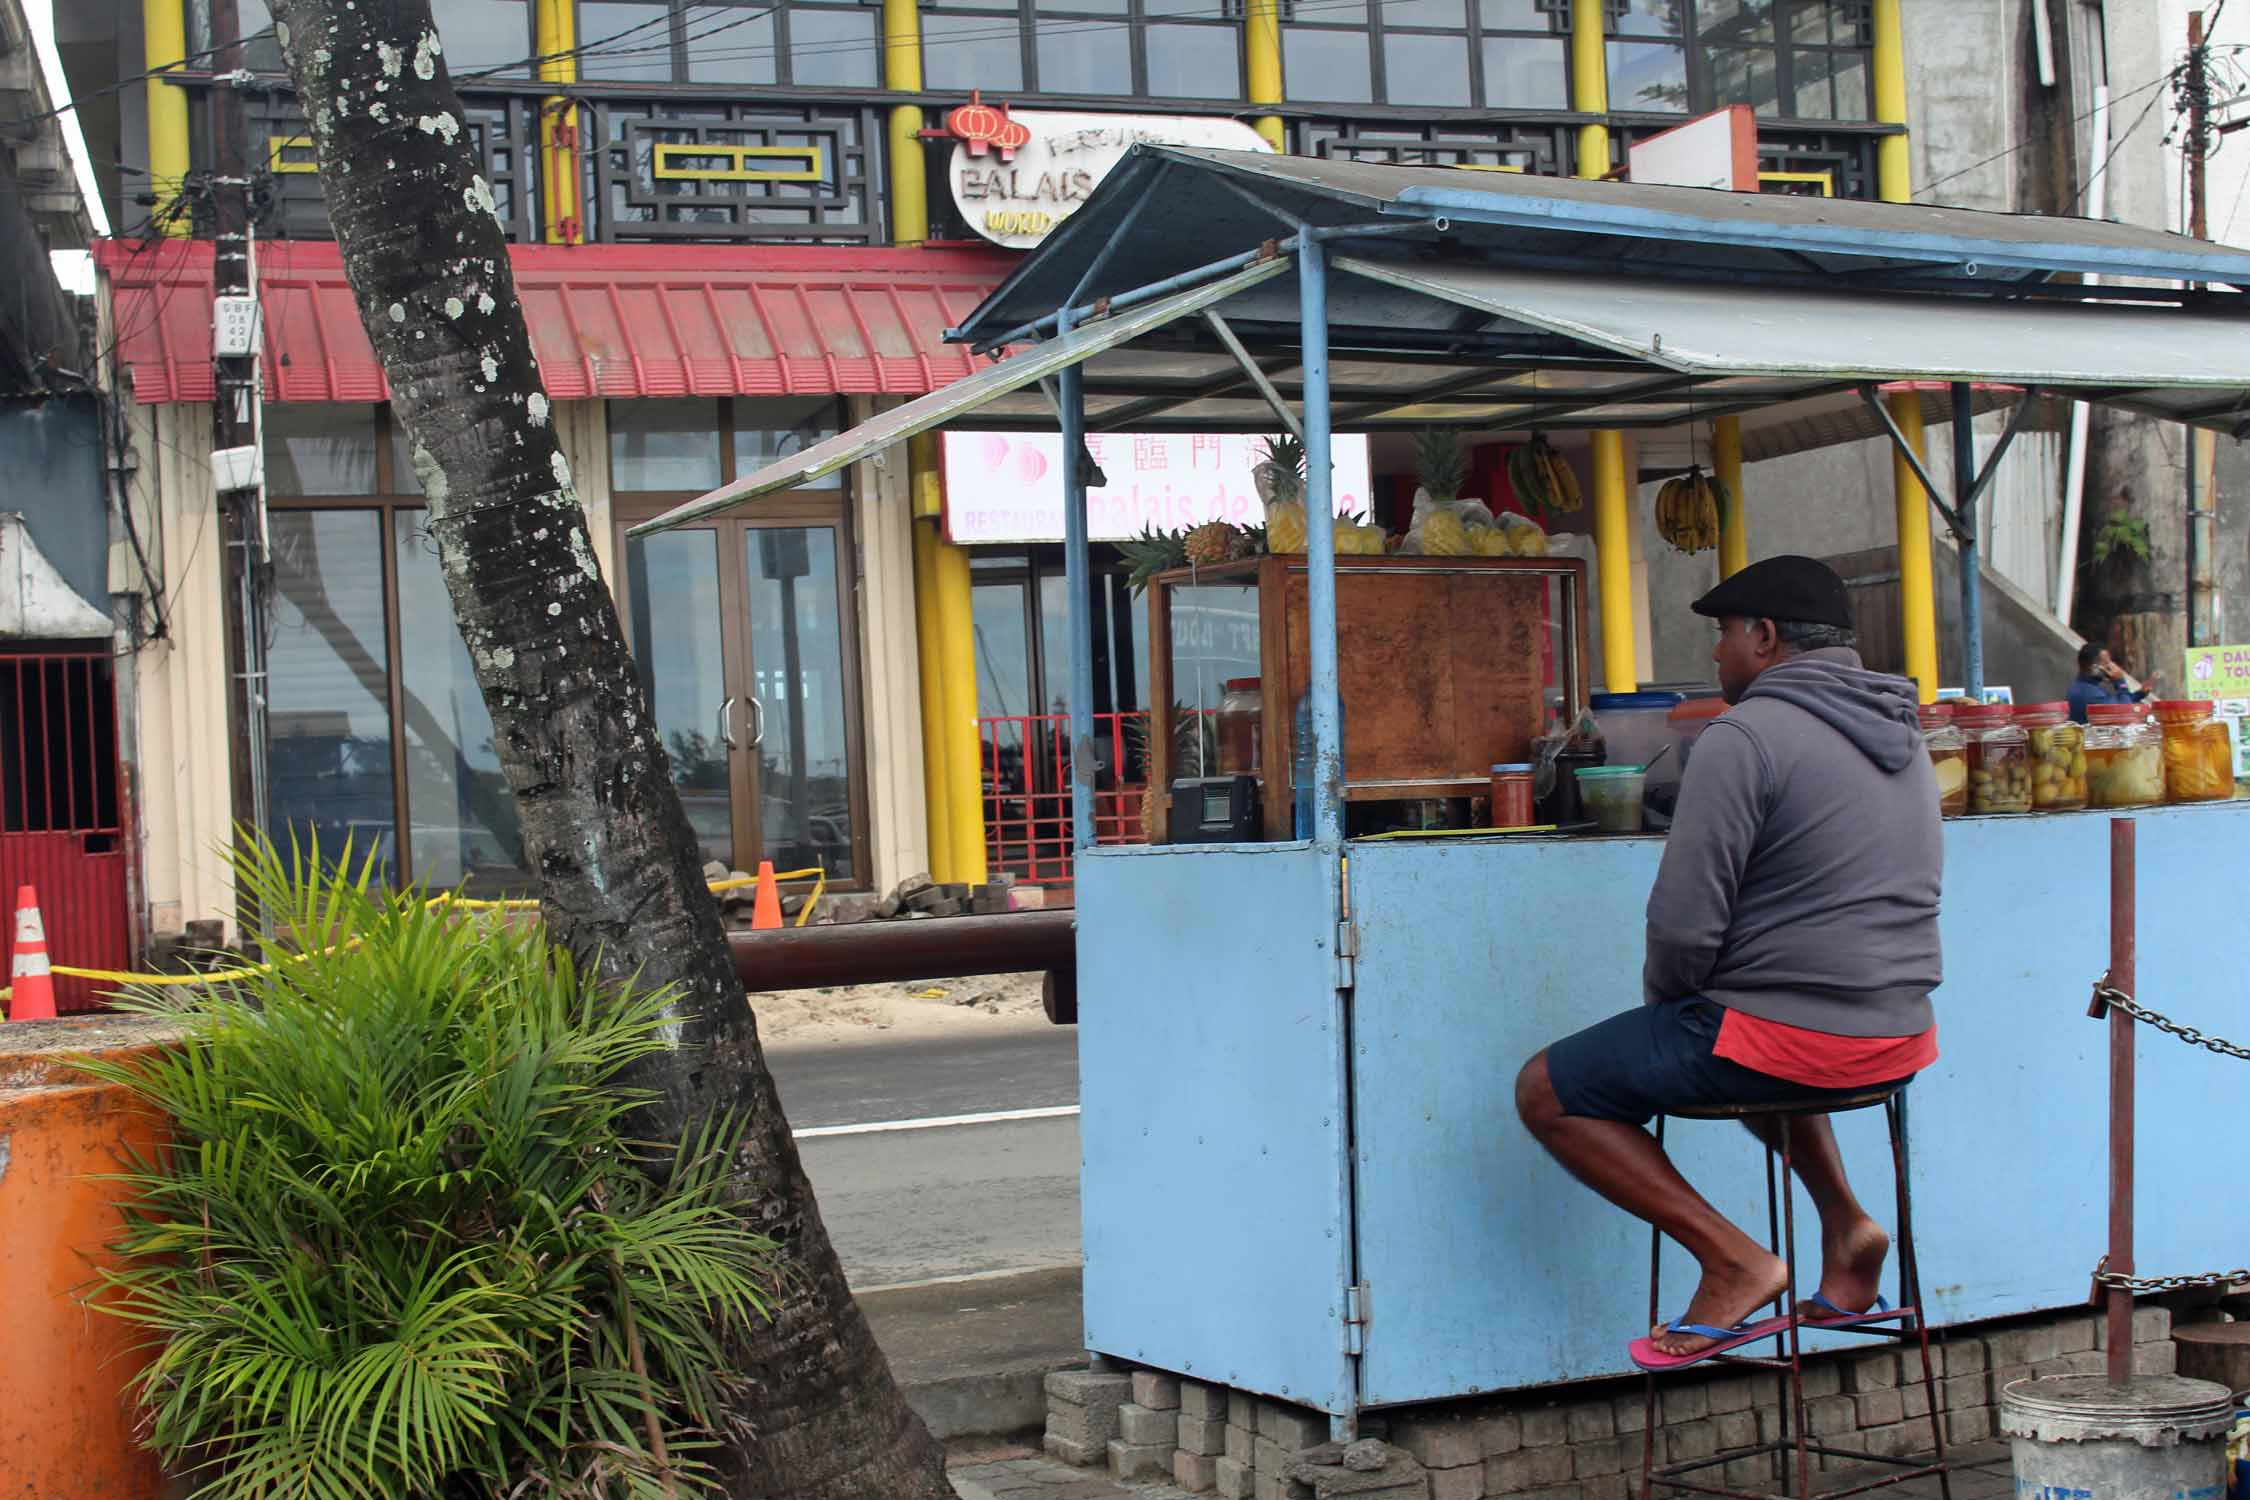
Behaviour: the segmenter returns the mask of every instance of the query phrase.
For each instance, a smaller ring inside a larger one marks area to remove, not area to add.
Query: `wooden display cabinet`
[[[1345,722],[1345,796],[1350,802],[1474,796],[1488,790],[1491,764],[1530,759],[1531,740],[1542,731],[1549,667],[1573,719],[1584,708],[1590,682],[1587,566],[1581,559],[1347,556],[1336,559],[1338,663]],[[1157,789],[1158,841],[1165,839],[1172,780],[1220,772],[1176,765],[1182,713],[1215,711],[1224,679],[1256,675],[1262,687],[1260,768],[1263,830],[1269,840],[1294,836],[1294,706],[1309,682],[1307,558],[1294,553],[1159,574],[1150,581],[1149,785]],[[1201,700],[1176,701],[1183,686]]]

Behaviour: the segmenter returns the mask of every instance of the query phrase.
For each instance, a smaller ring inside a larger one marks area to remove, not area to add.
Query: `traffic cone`
[[[753,930],[780,929],[783,925],[777,883],[771,861],[760,861],[757,873],[751,926]]]
[[[35,889],[27,884],[18,890],[11,968],[12,993],[7,1015],[10,1020],[52,1019],[56,1017],[52,978],[43,927]]]

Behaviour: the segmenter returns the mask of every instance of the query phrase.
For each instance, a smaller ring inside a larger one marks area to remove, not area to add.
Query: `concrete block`
[[[1900,1370],[1898,1355],[1890,1350],[1849,1359],[1843,1366],[1844,1388],[1848,1393],[1863,1394],[1894,1389],[1899,1384]]]
[[[1725,1484],[1733,1488],[1758,1490],[1773,1486],[1774,1474],[1772,1460],[1768,1457],[1735,1459],[1722,1467],[1721,1473]]]
[[[1929,1410],[1929,1399],[1926,1388],[1917,1380],[1914,1384],[1901,1387],[1899,1393],[1902,1399],[1903,1418],[1907,1420],[1919,1420],[1927,1417]]]
[[[1310,1500],[1312,1489],[1280,1473],[1260,1471],[1253,1479],[1252,1500]]]
[[[1127,1404],[1119,1409],[1119,1438],[1128,1445],[1143,1446],[1162,1444],[1168,1447],[1175,1445],[1178,1432],[1178,1419],[1174,1410],[1154,1410],[1138,1404]]]
[[[1559,1445],[1567,1441],[1567,1422],[1561,1409],[1552,1406],[1525,1410],[1518,1414],[1521,1425],[1522,1444],[1526,1449]]]
[[[1476,1427],[1481,1454],[1487,1458],[1501,1457],[1516,1452],[1523,1446],[1522,1423],[1519,1416],[1512,1412],[1497,1412],[1477,1420]]]
[[[1106,1445],[1090,1445],[1063,1438],[1050,1432],[1043,1438],[1043,1450],[1051,1458],[1063,1464],[1081,1468],[1091,1468],[1106,1460]]]
[[[1075,1406],[1067,1403],[1051,1401],[1048,1408],[1046,1432],[1051,1435],[1082,1445],[1098,1453],[1108,1441],[1121,1435],[1121,1406]]]
[[[1933,1367],[1942,1375],[1953,1376],[1983,1372],[1991,1368],[1990,1349],[1983,1339],[1975,1336],[1956,1336],[1932,1348]],[[1919,1379],[1920,1367],[1918,1354],[1901,1354],[1901,1360],[1911,1362],[1901,1367],[1911,1370],[1914,1378]]]
[[[1046,908],[1048,892],[1042,886],[1018,886],[1010,887],[1007,893],[1008,910],[1013,911],[1042,910]]]
[[[1266,1402],[1260,1404],[1257,1431],[1262,1438],[1270,1439],[1292,1452],[1317,1445],[1329,1438],[1328,1420],[1325,1415],[1284,1403]]]
[[[1583,1488],[1576,1482],[1527,1492],[1522,1496],[1522,1500],[1583,1500]]]
[[[2169,1340],[2171,1333],[2171,1314],[2169,1309],[2159,1306],[2140,1306],[2135,1309],[2133,1317],[2133,1331],[2136,1344],[2145,1344]]]
[[[1300,1448],[1285,1446],[1261,1435],[1255,1440],[1254,1449],[1255,1468],[1262,1473],[1285,1474],[1293,1463]]]
[[[2097,1315],[2088,1313],[2067,1316],[2055,1325],[2059,1351],[2064,1356],[2096,1349],[2097,1326],[2101,1320]]]
[[[1180,1381],[1177,1376],[1155,1371],[1140,1370],[1132,1373],[1133,1403],[1153,1411],[1177,1411],[1180,1405]]]
[[[1989,1405],[2008,1381],[2017,1378],[2028,1378],[2028,1368],[1996,1372],[1990,1375],[1969,1375],[1950,1377],[1940,1383],[1939,1389],[1944,1410],[1951,1411]]]
[[[1732,1376],[1708,1382],[1705,1386],[1708,1410],[1712,1414],[1746,1411],[1771,1394],[1771,1382],[1748,1376]]]
[[[2054,1327],[2042,1325],[2014,1327],[1988,1335],[1987,1340],[1991,1361],[1996,1366],[2031,1365],[2059,1356],[2059,1340]]]
[[[2060,1373],[2073,1375],[2098,1374],[2106,1372],[2107,1354],[2102,1351],[2086,1350],[2065,1355],[2053,1364],[2060,1367]]]
[[[1662,1424],[1668,1426],[1700,1420],[1709,1415],[1708,1392],[1706,1386],[1700,1383],[1666,1386],[1659,1390],[1659,1411]]]
[[[2170,1375],[2176,1373],[2178,1346],[2167,1339],[2165,1342],[2140,1344],[2133,1352],[2133,1370],[2136,1375]]]
[[[1256,1433],[1234,1425],[1230,1422],[1224,1430],[1224,1454],[1247,1470],[1255,1467]]]
[[[1606,1402],[1579,1404],[1566,1410],[1566,1424],[1569,1442],[1573,1444],[1589,1443],[1612,1437],[1616,1434],[1615,1418],[1611,1406]]]
[[[1901,1423],[1858,1433],[1843,1446],[1854,1447],[1871,1456],[1884,1457],[1899,1457],[1932,1447],[1927,1423]]]
[[[1719,1451],[1717,1423],[1707,1418],[1667,1426],[1661,1435],[1663,1462],[1674,1463],[1707,1458]]]
[[[1484,1466],[1481,1462],[1457,1468],[1429,1470],[1427,1476],[1430,1500],[1483,1500],[1487,1493]]]
[[[1581,1483],[1582,1500],[1630,1500],[1636,1487],[1637,1475],[1631,1476],[1622,1473],[1589,1478]]]
[[[1152,1476],[1170,1477],[1173,1450],[1168,1443],[1132,1444],[1113,1438],[1106,1447],[1109,1468],[1113,1477],[1123,1480]]]
[[[1188,1416],[1183,1412],[1176,1417],[1177,1448],[1187,1453],[1200,1456],[1217,1456],[1226,1452],[1228,1428],[1226,1422]]]
[[[1173,1453],[1172,1468],[1173,1483],[1180,1489],[1193,1493],[1202,1493],[1215,1489],[1217,1457],[1181,1451]]]
[[[1571,1478],[1572,1461],[1568,1448],[1560,1446],[1542,1446],[1487,1460],[1485,1466],[1486,1493],[1493,1496],[1525,1494],[1543,1487],[1564,1483]]]
[[[1104,1406],[1115,1408],[1132,1399],[1131,1377],[1123,1374],[1099,1373],[1088,1370],[1066,1370],[1049,1373],[1045,1378],[1045,1391],[1050,1401],[1079,1406]]]
[[[1629,1467],[1637,1467],[1641,1449],[1640,1442],[1615,1437],[1605,1438],[1571,1445],[1574,1478],[1585,1479],[1621,1473]]]
[[[1230,1393],[1226,1388],[1183,1380],[1180,1385],[1180,1411],[1184,1417],[1221,1422],[1227,1421]]]
[[[1854,1398],[1857,1410],[1856,1426],[1863,1428],[1874,1428],[1893,1425],[1906,1419],[1902,1394],[1896,1389],[1870,1391]]]
[[[1806,1362],[1802,1372],[1803,1394],[1808,1401],[1837,1395],[1842,1392],[1842,1379],[1841,1360],[1833,1358]]]
[[[1753,1446],[1758,1440],[1758,1421],[1755,1413],[1747,1409],[1722,1413],[1711,1419],[1715,1425],[1718,1452]]]
[[[1251,1500],[1255,1469],[1230,1457],[1222,1457],[1214,1461],[1214,1486],[1216,1493],[1228,1500]]]
[[[1855,1398],[1838,1395],[1808,1400],[1806,1404],[1806,1420],[1809,1432],[1816,1437],[1834,1436],[1855,1431],[1858,1426],[1858,1416]]]
[[[1426,1468],[1449,1469],[1480,1462],[1485,1454],[1475,1422],[1459,1419],[1402,1421],[1395,1428],[1391,1440]]]
[[[1315,1500],[1427,1500],[1428,1488],[1423,1467],[1406,1451],[1381,1442],[1366,1440],[1354,1444],[1326,1443],[1301,1455],[1289,1468],[1290,1478],[1309,1486]]]
[[[1258,1398],[1251,1393],[1234,1390],[1228,1391],[1227,1419],[1231,1425],[1247,1429],[1254,1433],[1257,1428]]]
[[[1644,1431],[1647,1425],[1646,1399],[1642,1394],[1617,1397],[1612,1403],[1615,1430],[1620,1433],[1636,1433]]]
[[[1947,1441],[1957,1444],[1991,1441],[1995,1433],[1994,1412],[1989,1408],[1975,1408],[1948,1414]],[[1924,1441],[1928,1440],[1924,1431]]]

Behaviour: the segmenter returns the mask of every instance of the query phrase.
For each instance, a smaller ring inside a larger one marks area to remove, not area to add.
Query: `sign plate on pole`
[[[213,353],[214,358],[247,357],[256,351],[259,334],[259,306],[257,297],[249,295],[221,295],[214,298]]]

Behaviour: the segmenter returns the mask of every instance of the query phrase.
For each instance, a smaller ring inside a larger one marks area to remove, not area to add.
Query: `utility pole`
[[[212,179],[214,238],[214,422],[212,467],[234,604],[227,617],[228,656],[234,680],[229,709],[234,726],[236,799],[245,822],[262,831],[270,829],[267,763],[266,601],[269,569],[261,429],[260,318],[251,196],[255,180],[247,171],[225,172],[228,154],[239,166],[243,157],[239,149],[217,155],[221,168]]]
[[[2215,435],[2196,424],[2187,425],[2186,520],[2187,644],[2191,647],[2216,643],[2214,558],[2215,544]],[[2204,12],[2197,10],[2187,16],[2188,55],[2183,86],[2187,109],[2186,149],[2188,160],[2187,206],[2189,235],[2197,240],[2208,239],[2206,165],[2213,138],[2209,113],[2211,86]]]

